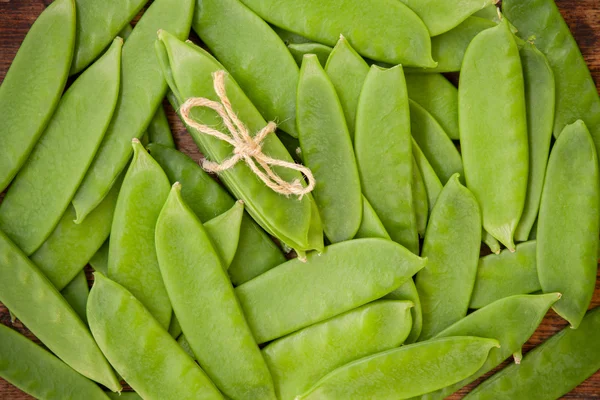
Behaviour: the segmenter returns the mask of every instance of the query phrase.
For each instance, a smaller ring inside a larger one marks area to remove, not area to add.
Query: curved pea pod
[[[470,303],[469,308],[476,309],[481,308],[495,301],[509,296],[536,292],[541,290],[537,272],[536,255],[536,240],[517,244],[515,253],[505,249],[498,254],[493,254],[480,258],[477,272],[477,276]]]
[[[210,238],[214,248],[221,258],[225,270],[228,269],[236,253],[239,241],[240,229],[244,212],[243,202],[239,201],[234,204],[231,209],[205,223],[204,227]]]
[[[404,342],[404,344],[410,344],[416,342],[422,330],[422,310],[419,295],[413,279],[408,279],[405,283],[395,290],[383,297],[384,299],[395,300],[409,300],[414,305],[411,309],[412,324],[410,333]]]
[[[184,351],[162,326],[136,298],[122,286],[99,273],[95,273],[95,282],[90,292],[87,311],[91,331],[98,345],[116,370],[143,399],[224,399],[204,372]]]
[[[0,205],[0,228],[28,255],[32,254],[50,235],[68,206],[94,157],[114,112],[120,86],[120,68],[122,40],[118,37],[104,56],[87,69],[69,88],[62,98],[44,133],[9,188],[3,201]]]
[[[428,216],[429,210],[427,192],[422,175],[413,156],[413,168],[412,191],[414,205],[417,225],[417,231],[420,237],[424,237],[428,220]]]
[[[168,195],[170,186],[168,179],[158,164],[146,151],[138,140],[133,140],[134,156],[125,176],[118,198],[112,225],[109,246],[108,271],[111,279],[128,289],[150,312],[163,327],[168,328],[172,310],[168,295],[162,279],[156,253],[154,233],[157,219]]]
[[[391,240],[389,235],[375,211],[369,203],[367,199],[363,196],[362,202],[363,204],[363,210],[361,224],[354,238],[381,238]]]
[[[150,143],[156,143],[171,148],[175,148],[175,144],[169,124],[165,111],[162,105],[159,105],[147,129],[148,138]]]
[[[412,142],[412,151],[414,160],[419,169],[427,193],[429,213],[431,212],[443,187],[442,183],[424,154],[416,142],[413,137]]]
[[[57,0],[41,13],[29,31],[0,86],[0,143],[0,192],[5,189],[24,163],[53,114],[64,89],[72,59],[75,39],[75,30],[76,18],[74,0]]]
[[[489,335],[497,339],[500,344],[499,348],[492,349],[485,362],[478,370],[459,382],[421,397],[422,400],[443,399],[496,367],[512,354],[520,354],[521,348],[528,340],[537,328],[548,310],[561,296],[557,293],[551,293],[540,295],[525,295],[508,297],[497,301],[469,315],[437,335],[435,339],[471,335]]]
[[[132,154],[131,139],[142,137],[167,91],[167,86],[153,48],[156,32],[160,29],[166,29],[176,36],[182,38],[187,37],[190,30],[194,0],[155,0],[136,25],[131,35],[123,46],[121,78],[122,87],[120,91],[116,109],[103,141],[83,181],[72,202],[76,210],[78,223],[82,222],[93,209],[99,204],[126,166]]]
[[[389,0],[364,0],[359,8],[352,0],[336,0],[330,1],[308,0],[300,3],[271,0],[242,0],[247,6],[268,22],[276,26],[301,35],[319,43],[334,46],[340,34],[345,35],[360,55],[379,61],[395,64],[426,67],[435,67],[436,63],[430,56],[431,43],[427,29],[422,20],[411,10],[399,1]]]
[[[182,185],[175,183],[156,223],[156,247],[161,273],[175,312],[188,342],[199,363],[220,390],[229,398],[242,399],[275,399],[273,382],[266,364],[247,324],[219,255],[213,246],[208,233],[188,206],[184,203],[180,193]]]
[[[313,192],[323,223],[323,227],[326,237],[333,243],[351,239],[357,232],[362,219],[362,201],[361,186],[353,149],[342,108],[334,88],[315,55],[306,55],[302,63],[297,96],[297,127],[304,163],[312,171],[316,181],[316,186]]]
[[[467,185],[479,202],[483,219],[483,228],[511,250],[515,250],[513,235],[523,211],[527,189],[528,169],[528,150],[527,127],[523,73],[517,44],[506,20],[496,27],[482,32],[473,39],[466,53],[462,68],[459,89],[459,124],[461,133],[460,142]]]
[[[61,294],[79,316],[83,322],[87,324],[86,308],[89,291],[88,283],[85,272],[83,270],[75,276],[75,278],[61,290]]]
[[[593,296],[598,262],[597,258],[600,212],[600,189],[598,164],[595,146],[585,123],[580,120],[566,127],[557,140],[550,155],[540,206],[537,234],[537,268],[539,278],[543,292],[559,291],[564,296],[553,308],[558,314],[569,322],[573,328],[577,328],[587,309]]]
[[[500,244],[496,238],[483,229],[482,232],[482,242],[486,244],[492,253],[497,254],[499,254],[501,250]]]
[[[363,193],[373,207],[393,240],[405,246],[417,254],[419,246],[415,211],[412,196],[412,150],[410,144],[410,118],[408,100],[403,70],[401,65],[386,70],[373,65],[368,74],[361,92],[357,110],[354,143],[356,157]]]
[[[143,400],[137,393],[133,392],[129,392],[111,393],[109,392],[105,394],[111,399],[118,400]]]
[[[341,367],[327,375],[306,393],[298,397],[297,400],[320,399],[363,399],[367,398],[388,399],[407,399],[451,384],[468,376],[481,367],[493,347],[498,347],[498,341],[491,339],[464,336],[462,337],[442,338],[405,346],[366,357]]]
[[[379,298],[399,287],[426,264],[426,260],[413,254],[403,247],[391,241],[382,239],[358,239],[329,246],[320,254],[314,252],[307,255],[307,261],[303,262],[298,259],[291,260],[236,288],[236,292],[250,326],[258,343],[263,343],[340,314]]]
[[[78,373],[49,352],[28,339],[24,336],[0,323],[0,377],[32,396],[45,399],[56,400],[81,397],[91,400],[108,400],[107,396],[97,385]]]
[[[408,93],[409,98],[421,106],[434,117],[444,131],[452,140],[459,140],[458,115],[458,93],[457,88],[442,75],[435,73],[429,74],[419,73],[405,74]]]
[[[270,25],[274,32],[279,36],[286,46],[290,44],[294,44],[309,43],[312,41],[305,37],[295,33],[286,30],[273,25]]]
[[[105,275],[109,274],[108,273],[108,258],[109,240],[107,239],[104,243],[96,252],[89,261],[89,263],[94,270],[100,272]]]
[[[323,244],[322,228],[316,206],[310,194],[301,199],[281,195],[268,188],[251,170],[245,163],[240,162],[230,169],[220,172],[220,178],[237,198],[243,200],[247,211],[263,228],[289,246],[302,253],[309,250],[322,248]],[[179,105],[189,98],[198,97],[217,99],[213,86],[212,73],[224,69],[210,55],[194,45],[185,43],[166,32],[162,31],[156,44],[157,54],[169,83]],[[233,108],[252,134],[264,128],[266,123],[260,114],[231,77],[227,75],[225,79],[225,87]],[[228,143],[189,128],[190,133],[203,153],[214,162],[220,162],[232,155],[232,148]],[[262,148],[265,154],[273,158],[291,162],[291,157],[276,135],[268,135],[262,143]],[[222,122],[214,110],[196,107],[192,110],[190,117],[209,126],[219,126]],[[290,182],[296,179],[302,181],[302,176],[299,172],[288,169],[273,167],[281,178]]]
[[[490,4],[473,14],[473,16],[487,19],[494,22],[499,23],[500,21],[500,17],[498,13],[499,7],[498,9],[497,4]]]
[[[458,174],[455,174],[444,187],[431,214],[421,254],[429,259],[428,265],[416,274],[416,284],[423,312],[423,327],[419,340],[428,340],[447,327],[466,316],[471,295],[475,281],[479,257],[481,238],[481,216],[478,204],[472,193],[459,182]]]
[[[152,156],[161,166],[167,175],[171,183],[180,182],[182,186],[182,197],[187,204],[201,221],[205,222],[218,216],[234,206],[234,201],[231,196],[194,161],[181,152],[158,145],[150,144],[148,148]],[[282,263],[286,260],[281,251],[271,239],[245,212],[241,224],[237,250],[228,271],[234,285],[239,285]]]
[[[567,327],[527,354],[519,365],[511,365],[497,373],[484,382],[467,395],[464,399],[496,400],[522,398],[527,398],[544,400],[557,399],[569,392],[600,369],[600,342],[597,335],[600,330],[600,308],[597,307],[587,313],[578,329],[571,329]]]
[[[309,389],[326,374],[348,363],[366,356],[400,346],[408,335],[411,326],[410,301],[401,301],[384,300],[371,303],[328,320],[311,326],[270,343],[262,351],[275,383],[277,397],[282,400],[292,400]]]
[[[118,391],[121,387],[110,366],[95,342],[86,326],[67,302],[51,283],[29,259],[0,231],[0,301],[15,314],[18,319],[49,349],[72,368],[81,374],[102,384],[114,391]]]
[[[292,55],[297,64],[300,66],[302,65],[304,56],[311,54],[316,56],[321,66],[325,67],[327,61],[329,56],[333,49],[329,46],[318,43],[309,42],[311,43],[301,43],[297,44],[293,43],[287,46],[289,51]]]

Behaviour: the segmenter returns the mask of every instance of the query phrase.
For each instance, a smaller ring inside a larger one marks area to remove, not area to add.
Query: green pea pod
[[[50,119],[58,103],[64,89],[72,59],[75,37],[76,14],[74,0],[57,0],[41,13],[29,31],[10,67],[0,87],[0,144],[0,192],[5,189],[26,160]]]
[[[594,374],[600,367],[600,342],[597,335],[600,330],[600,306],[587,313],[578,329],[566,328],[527,354],[519,365],[511,365],[497,373],[484,382],[467,395],[464,399],[495,400],[523,398],[547,400],[560,398],[572,390],[586,379]]]
[[[413,307],[411,309],[412,325],[410,333],[404,342],[404,344],[410,344],[416,342],[422,330],[422,310],[419,295],[413,279],[409,279],[402,285],[382,298],[384,299],[395,300],[407,300],[413,303]]]
[[[292,158],[298,163],[302,163],[302,156],[299,141],[298,139],[289,135],[282,131],[277,131],[277,135],[281,142],[287,150]]]
[[[220,256],[214,248],[206,230],[181,197],[181,184],[175,183],[156,223],[156,247],[161,273],[175,312],[185,335],[199,363],[220,390],[228,397],[238,399],[275,399],[273,382],[266,364],[246,322],[222,263]],[[228,353],[236,355],[229,358]]]
[[[225,272],[228,269],[236,253],[239,241],[241,224],[244,213],[243,203],[238,200],[231,209],[205,223],[204,226],[213,244],[215,250],[221,258]]]
[[[423,179],[427,195],[428,201],[429,214],[430,214],[436,202],[439,195],[443,188],[443,186],[441,182],[431,165],[414,139],[412,139],[412,151],[414,160],[416,163]]]
[[[48,348],[72,368],[83,375],[100,383],[114,391],[118,391],[121,387],[111,368],[94,341],[86,326],[67,302],[36,266],[0,231],[0,301],[15,314],[32,333]]]
[[[172,184],[178,181],[182,184],[182,196],[184,200],[203,223],[225,212],[234,206],[234,201],[228,193],[197,164],[183,153],[159,145],[151,144],[149,148],[150,153],[161,166]],[[236,254],[228,270],[231,279],[234,285],[239,285],[284,262],[285,258],[281,251],[271,239],[248,215],[244,213],[240,229],[240,235]]]
[[[409,98],[421,106],[435,118],[444,131],[452,140],[459,140],[458,117],[458,92],[456,87],[441,74],[405,74],[408,93]]]
[[[332,47],[318,43],[310,42],[311,43],[291,44],[287,46],[289,51],[292,55],[298,66],[301,66],[305,55],[311,54],[316,56],[321,66],[325,67],[329,56],[333,50]]]
[[[76,276],[67,286],[60,291],[62,295],[80,317],[83,322],[87,323],[86,308],[89,291],[88,283],[85,272],[82,270]]]
[[[190,345],[185,336],[186,335],[180,335],[177,339],[177,341],[181,348],[193,359],[195,359],[195,355],[194,355]]]
[[[483,229],[482,234],[482,242],[486,244],[492,253],[497,254],[499,254],[501,250],[500,244],[496,238]]]
[[[173,315],[171,319],[169,327],[168,332],[173,338],[179,338],[183,337],[185,339],[185,335],[182,335],[182,330],[180,325],[179,322],[174,314]]]
[[[351,138],[354,138],[356,114],[360,93],[369,70],[368,64],[352,47],[346,38],[342,35],[331,52],[325,66],[325,70],[336,90],[345,115],[347,124]]]
[[[410,301],[387,301],[383,300],[371,303],[272,342],[261,350],[273,376],[278,400],[291,400],[310,389],[317,381],[328,373],[348,363],[366,356],[400,346],[408,335],[411,326]]]
[[[413,202],[415,207],[415,211],[417,226],[417,231],[420,237],[424,237],[427,225],[429,212],[427,192],[423,179],[417,164],[413,156],[413,169],[412,190]]]
[[[315,55],[306,55],[302,63],[298,87],[296,122],[304,163],[313,173],[316,183],[313,194],[323,221],[323,227],[326,237],[333,243],[348,240],[355,236],[362,219],[362,200],[361,187],[352,144],[341,105],[334,88]]]
[[[118,36],[119,36],[124,39],[122,40],[127,40],[133,31],[133,27],[131,24],[127,24],[118,32]]]
[[[116,38],[107,53],[91,66],[71,85],[62,98],[44,133],[9,188],[3,201],[0,205],[0,228],[28,255],[32,254],[50,235],[68,206],[94,157],[110,121],[115,108],[120,87],[121,39]]]
[[[108,273],[108,258],[109,240],[107,239],[101,247],[97,251],[92,257],[89,261],[89,263],[95,271],[101,272],[102,274],[107,275]]]
[[[307,195],[301,199],[280,195],[266,186],[251,170],[245,163],[240,162],[233,167],[220,173],[220,178],[236,197],[243,200],[247,211],[265,230],[302,254],[311,249],[321,250],[323,246],[323,238],[319,215],[311,195]],[[214,91],[212,74],[224,68],[204,51],[193,45],[183,42],[166,32],[162,31],[156,44],[157,53],[166,77],[178,103],[177,107],[187,99],[195,97],[218,99]],[[225,81],[226,91],[233,108],[252,134],[266,127],[266,122],[230,76],[227,74]],[[217,138],[208,136],[190,128],[190,133],[203,153],[214,162],[220,162],[232,156],[232,146]],[[268,135],[262,143],[263,152],[273,158],[291,162],[289,154],[275,135]],[[217,126],[223,123],[214,110],[196,107],[191,113],[191,117],[209,126]],[[273,167],[281,178],[290,182],[296,179],[302,181],[302,175],[295,170]]]
[[[148,137],[150,143],[155,143],[166,146],[166,147],[175,148],[175,144],[166,114],[164,108],[160,104],[150,123],[147,129]]]
[[[363,193],[381,219],[392,239],[417,254],[419,247],[415,211],[412,196],[412,153],[410,143],[410,120],[409,107],[403,70],[401,65],[386,70],[373,65],[368,74],[361,92],[357,110],[354,144]]]
[[[490,4],[477,12],[473,14],[473,16],[487,19],[494,22],[498,23],[500,22],[500,18],[498,12],[499,9],[496,4]]]
[[[296,138],[295,110],[296,100],[295,95],[299,71],[282,41],[268,24],[238,0],[197,0],[193,23],[193,28],[211,51],[227,69],[265,119],[278,122],[281,129]]]
[[[431,214],[421,254],[429,259],[428,265],[417,274],[416,283],[423,311],[423,327],[419,340],[426,340],[466,316],[477,272],[481,239],[481,214],[475,197],[469,190],[460,184],[458,174],[454,174],[442,191]]]
[[[98,345],[116,370],[143,399],[224,399],[202,370],[181,348],[163,327],[137,299],[122,286],[99,273],[95,273],[95,282],[90,292],[87,311],[91,331]]]
[[[105,400],[109,398],[98,386],[72,369],[52,354],[17,332],[0,323],[0,377],[32,396],[36,398],[52,400],[58,400],[81,397],[91,400]]]
[[[357,239],[328,246],[321,254],[314,252],[308,254],[306,263],[295,258],[236,288],[236,292],[250,326],[258,343],[263,343],[355,308],[381,297],[397,288],[424,266],[427,261],[411,253],[403,247],[391,241],[382,239]]]
[[[498,342],[493,339],[466,336],[437,339],[410,345],[372,355],[346,365],[332,372],[326,376],[302,396],[297,397],[298,400],[321,399],[363,399],[367,398],[390,399],[407,399],[454,383],[475,372],[485,361],[491,348],[498,347]]]
[[[363,210],[361,224],[355,238],[381,238],[391,240],[389,235],[380,219],[377,215],[375,211],[369,203],[367,199],[363,196],[362,203],[363,201]]]
[[[87,216],[102,200],[119,175],[125,168],[132,154],[131,143],[132,138],[141,138],[166,93],[167,85],[162,75],[160,67],[153,48],[156,32],[160,29],[169,29],[176,37],[184,38],[188,36],[190,29],[194,0],[156,0],[146,11],[135,27],[130,37],[123,46],[121,89],[115,112],[98,152],[73,200],[78,223],[82,222]]]
[[[561,296],[557,292],[541,295],[525,295],[508,297],[497,301],[467,316],[437,335],[435,339],[469,335],[487,335],[495,337],[500,344],[499,348],[491,350],[486,361],[478,370],[459,382],[421,397],[422,400],[443,399],[490,371],[499,365],[512,354],[520,352],[522,346],[526,343],[537,328],[548,310]]]
[[[557,140],[550,155],[541,201],[537,233],[537,267],[540,283],[544,292],[558,291],[563,294],[562,299],[554,305],[554,309],[558,314],[569,322],[573,328],[577,328],[587,309],[593,296],[598,262],[597,258],[600,212],[600,179],[596,152],[592,138],[584,122],[580,120],[566,127]]]
[[[111,399],[118,400],[143,400],[137,393],[133,392],[129,392],[111,393],[109,392],[105,394]]]
[[[590,131],[596,146],[596,151],[600,153],[600,97],[589,70],[577,44],[554,1],[550,0],[510,0],[503,2],[502,6],[507,18],[518,28],[518,35],[525,40],[532,40],[540,51],[545,54],[556,78],[556,109],[554,123],[554,134],[557,138],[565,127],[579,119],[583,120]]]
[[[403,64],[408,66],[435,67],[436,63],[430,56],[431,44],[428,31],[422,20],[411,10],[399,1],[393,0],[365,0],[358,8],[352,0],[339,0],[329,1],[307,0],[301,3],[272,0],[241,0],[246,5],[269,23],[304,36],[318,43],[334,46],[341,34],[348,38],[358,53],[374,60],[395,64]]]
[[[496,27],[484,31],[475,37],[467,50],[463,64],[459,88],[459,122],[461,134],[460,141],[467,185],[480,203],[484,229],[512,251],[515,247],[513,237],[524,207],[527,189],[528,169],[528,151],[527,126],[523,72],[517,45],[507,22],[505,21]]]
[[[293,32],[288,31],[273,25],[271,27],[275,33],[279,36],[286,46],[290,44],[294,44],[309,43],[312,41],[305,37],[300,35]]]
[[[536,240],[517,244],[515,253],[505,250],[497,254],[493,254],[480,258],[477,272],[477,276],[470,303],[469,308],[476,309],[481,308],[497,300],[513,295],[533,293],[541,290],[537,273],[536,254]]]

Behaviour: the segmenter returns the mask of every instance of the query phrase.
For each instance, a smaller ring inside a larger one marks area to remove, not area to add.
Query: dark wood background
[[[573,33],[591,70],[597,86],[600,90],[600,0],[557,0],[558,5]],[[23,39],[36,18],[52,0],[0,0],[0,82],[2,81]],[[550,311],[539,328],[525,346],[524,351],[528,351],[535,346],[543,342],[568,324],[552,311]],[[165,103],[178,148],[199,160],[200,154],[171,108]],[[600,399],[600,372],[598,372],[563,398],[567,399]],[[0,399],[30,399],[30,397],[0,378]],[[13,327],[20,332],[37,341],[33,335],[18,321],[12,325],[6,308],[0,302],[0,323]],[[596,289],[591,308],[600,306],[600,278],[596,284]],[[479,380],[450,398],[459,399],[481,381]],[[193,33],[192,40],[197,40]]]

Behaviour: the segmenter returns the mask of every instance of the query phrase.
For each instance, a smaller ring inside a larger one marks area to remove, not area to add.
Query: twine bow
[[[264,154],[262,150],[262,143],[268,135],[275,132],[277,126],[274,122],[270,122],[253,137],[249,133],[248,129],[235,113],[225,90],[225,71],[220,70],[213,74],[213,83],[215,92],[219,98],[219,102],[204,98],[189,98],[180,108],[180,115],[186,124],[204,134],[215,137],[230,144],[233,148],[233,155],[220,163],[204,160],[202,166],[206,171],[217,173],[230,169],[242,159],[249,167],[269,188],[278,193],[288,196],[293,194],[301,198],[314,189],[316,182],[312,173],[307,167],[295,163],[272,158]],[[219,116],[228,130],[229,134],[199,123],[190,118],[191,109],[195,107],[204,107],[214,110]],[[272,170],[271,165],[295,170],[304,174],[309,182],[305,188],[299,179],[289,182],[284,180]]]

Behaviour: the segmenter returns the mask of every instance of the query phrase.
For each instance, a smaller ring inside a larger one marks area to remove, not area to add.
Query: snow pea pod
[[[220,178],[238,199],[242,199],[249,214],[265,229],[301,255],[308,250],[321,249],[323,245],[322,229],[318,212],[312,196],[306,195],[301,199],[280,195],[269,188],[259,179],[255,175],[245,163],[237,163],[234,167],[220,173]],[[177,107],[187,99],[195,97],[218,99],[214,91],[212,73],[224,69],[210,55],[198,47],[181,41],[163,30],[156,44],[157,54],[169,83],[178,103]],[[230,76],[226,75],[225,81],[226,91],[234,109],[253,135],[266,126],[266,122]],[[207,157],[215,162],[220,162],[232,155],[232,149],[229,144],[216,138],[208,136],[190,128],[189,130],[196,143]],[[291,156],[275,135],[268,135],[262,143],[263,152],[273,158],[291,162]],[[197,107],[192,110],[191,117],[209,126],[218,126],[223,122],[213,110]],[[302,181],[302,176],[299,172],[288,169],[275,167],[276,171],[282,179],[290,182],[296,179]]]
[[[324,232],[331,243],[352,239],[357,232],[362,219],[362,201],[361,186],[352,144],[341,105],[334,88],[315,55],[306,55],[303,59],[298,86],[296,123],[304,163],[312,172],[317,182],[313,194],[322,219]]]
[[[392,239],[417,254],[419,247],[415,213],[411,190],[413,164],[412,159],[409,106],[403,69],[400,65],[386,70],[373,64],[368,74],[361,92],[357,110],[354,143],[356,157],[363,193],[373,207]]]
[[[62,400],[68,398],[85,398],[91,400],[105,400],[109,398],[97,385],[75,371],[52,354],[12,329],[0,324],[0,376],[23,391],[37,398],[52,400]]]
[[[537,234],[537,267],[539,279],[544,292],[557,291],[563,293],[563,298],[555,304],[554,310],[576,328],[583,318],[593,296],[598,262],[597,258],[600,212],[600,179],[596,152],[592,138],[584,122],[580,120],[565,128],[557,140],[550,155],[540,206]]]
[[[486,244],[492,253],[498,254],[501,250],[500,245],[496,238],[483,229],[482,232],[482,242]]]
[[[327,61],[329,56],[333,49],[329,46],[318,43],[310,42],[311,43],[290,44],[287,46],[289,51],[292,55],[298,66],[301,66],[303,61],[304,56],[309,54],[313,54],[317,57],[318,61],[322,67],[325,67]]]
[[[87,323],[86,308],[89,291],[88,283],[85,272],[86,271],[81,270],[70,283],[61,290],[61,294],[79,316],[83,322]]]
[[[424,237],[426,230],[429,210],[427,193],[423,178],[414,157],[413,158],[413,169],[412,190],[413,200],[415,211],[417,227],[417,231],[420,237]]]
[[[108,273],[108,260],[109,240],[107,239],[103,244],[96,252],[89,261],[89,263],[95,271],[98,271],[105,275],[109,274]]]
[[[182,185],[182,196],[184,200],[203,223],[225,212],[235,204],[231,196],[194,161],[181,152],[150,143],[149,150],[154,159],[159,163],[167,175],[171,183],[179,181]],[[271,239],[245,212],[240,229],[240,236],[235,256],[228,270],[231,279],[234,285],[239,285],[284,262],[285,258],[281,251]]]
[[[105,394],[111,399],[118,400],[143,400],[137,393],[133,392],[129,392],[113,393],[109,392]]]
[[[289,31],[285,30],[273,25],[270,25],[274,32],[279,36],[286,46],[290,44],[294,44],[309,43],[312,41],[305,37]]]
[[[476,276],[481,242],[481,213],[474,195],[465,187],[460,184],[458,174],[454,174],[442,191],[431,214],[426,233],[421,255],[428,258],[428,265],[416,274],[416,284],[423,312],[423,327],[419,340],[428,340],[447,327],[466,316]]]
[[[498,345],[497,340],[475,337],[460,337],[443,338],[410,345],[372,355],[346,365],[330,373],[303,395],[298,397],[297,400],[322,399],[363,399],[367,398],[388,399],[407,399],[454,383],[473,373],[484,363],[490,350]]]
[[[74,0],[56,0],[41,13],[27,34],[0,87],[0,143],[0,191],[4,190],[26,160],[51,117],[58,103],[64,89],[72,59],[75,37],[76,12]]]
[[[224,399],[199,366],[186,354],[176,342],[153,317],[147,309],[133,295],[120,285],[97,272],[95,276],[95,282],[90,292],[87,309],[90,328],[98,345],[117,371],[143,399]]]
[[[351,0],[335,0],[331,1],[307,0],[303,2],[283,2],[275,0],[242,0],[246,5],[269,23],[301,35],[323,44],[334,46],[341,34],[348,38],[358,53],[374,60],[395,64],[403,64],[408,66],[435,67],[436,63],[430,56],[431,43],[427,29],[422,20],[411,10],[399,1],[391,0],[365,0],[358,6]]]
[[[391,241],[382,239],[357,239],[328,246],[321,254],[314,252],[308,254],[306,263],[297,259],[291,260],[236,288],[236,292],[250,326],[258,343],[263,343],[355,308],[381,297],[399,287],[426,264],[426,260],[413,254],[403,247]]]
[[[382,223],[380,219],[366,198],[363,195],[363,210],[361,224],[354,238],[381,238],[391,240],[389,235]]]
[[[78,223],[84,220],[87,216],[102,200],[119,175],[125,168],[132,154],[131,143],[132,138],[140,138],[148,126],[167,90],[167,85],[163,77],[153,49],[156,32],[160,29],[167,29],[180,38],[187,37],[190,29],[194,0],[156,0],[146,11],[123,46],[121,78],[122,85],[114,115],[94,160],[72,202],[76,211]]]
[[[205,223],[204,228],[208,234],[214,248],[217,253],[221,258],[225,272],[229,267],[234,257],[239,243],[240,229],[244,212],[243,202],[237,201],[231,209]]]
[[[69,205],[90,164],[101,142],[115,108],[120,86],[120,72],[122,39],[117,38],[106,53],[75,80],[63,96],[44,133],[9,188],[3,201],[0,205],[0,228],[28,255],[32,254],[50,235]]]
[[[164,108],[160,104],[157,110],[149,124],[147,129],[148,137],[150,143],[156,143],[171,148],[175,148],[175,144],[166,114]]]
[[[181,197],[181,185],[175,182],[156,224],[156,249],[162,276],[177,318],[199,364],[220,390],[229,398],[240,399],[275,399],[273,382],[266,364],[254,339],[235,296],[234,290],[224,270],[221,258],[213,246],[208,233]]]
[[[396,300],[409,300],[414,305],[411,309],[412,324],[410,333],[404,342],[404,344],[410,344],[416,342],[422,330],[422,310],[420,300],[416,286],[412,278],[406,281],[403,285],[383,297],[383,299]]]
[[[411,325],[410,302],[404,301],[383,300],[371,303],[272,342],[261,350],[273,376],[278,400],[293,400],[296,396],[305,392],[323,376],[341,366],[366,356],[400,346],[408,335]]]
[[[496,4],[492,4],[483,8],[477,12],[473,14],[473,16],[487,19],[494,22],[499,23],[500,21],[499,17],[498,8]]]
[[[518,47],[506,19],[496,27],[484,31],[474,38],[466,52],[461,73],[459,88],[459,111],[460,141],[467,185],[480,203],[484,229],[512,251],[515,247],[513,237],[524,207],[527,189],[528,169],[528,150],[527,127],[523,73]]]
[[[419,168],[425,187],[428,199],[429,214],[430,214],[436,202],[439,195],[443,188],[443,186],[439,178],[433,169],[431,165],[423,153],[414,139],[412,139],[412,151],[414,160]]]
[[[5,234],[0,231],[0,301],[15,314],[18,319],[48,348],[72,368],[83,375],[100,383],[114,391],[118,391],[121,387],[110,366],[95,342],[86,326],[67,302],[45,276],[40,271]]]
[[[519,365],[512,365],[495,374],[472,391],[464,399],[496,400],[522,398],[545,400],[557,399],[571,391],[600,368],[600,342],[597,335],[600,330],[600,306],[587,313],[578,329],[566,328],[527,354]]]

